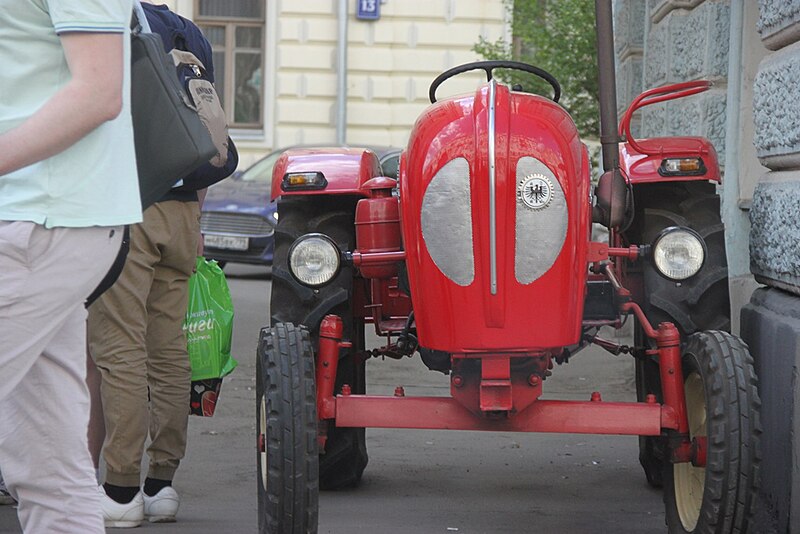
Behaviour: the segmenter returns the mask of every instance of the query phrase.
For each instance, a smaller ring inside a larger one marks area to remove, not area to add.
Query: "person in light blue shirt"
[[[141,215],[130,112],[129,84],[129,26],[132,0],[0,0],[0,138],[0,372],[0,464],[9,493],[19,502],[18,515],[24,533],[104,533],[98,488],[87,445],[89,397],[85,381],[86,341],[84,300],[100,282],[119,250],[123,225],[140,222]]]

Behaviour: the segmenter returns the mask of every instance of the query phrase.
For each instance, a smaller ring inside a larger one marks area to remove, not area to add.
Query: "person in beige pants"
[[[172,482],[186,448],[191,376],[186,340],[182,327],[187,308],[188,284],[200,247],[200,208],[206,187],[232,174],[239,161],[233,141],[228,141],[218,146],[219,153],[207,163],[183,178],[163,197],[145,210],[142,223],[131,226],[130,249],[119,279],[89,309],[88,327],[89,351],[101,375],[101,395],[106,431],[103,451],[106,467],[106,475],[101,502],[106,527],[136,527],[145,518],[152,522],[174,522],[179,505],[179,498]],[[166,6],[144,3],[142,7],[152,31],[161,37],[166,51],[175,48],[193,53],[204,68],[204,80],[214,83],[211,45],[192,22],[174,13]],[[140,466],[148,433],[151,441],[147,450],[149,466],[142,486]],[[217,124],[224,133],[228,127]]]
[[[106,431],[103,455],[106,466],[104,513],[107,526],[125,527],[138,525],[146,516],[153,521],[173,521],[177,510],[178,498],[170,484],[186,449],[191,372],[185,337],[182,328],[188,297],[187,285],[195,264],[199,232],[199,207],[196,193],[185,200],[166,200],[155,203],[144,212],[144,222],[131,227],[130,250],[120,277],[88,310],[89,350],[101,375],[101,395]],[[139,490],[141,482],[140,465],[148,432],[152,441],[148,448],[149,466],[143,495]]]

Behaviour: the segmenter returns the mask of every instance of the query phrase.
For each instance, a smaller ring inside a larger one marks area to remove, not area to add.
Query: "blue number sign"
[[[363,20],[378,20],[380,17],[380,0],[356,0],[357,9],[356,10],[356,18]]]

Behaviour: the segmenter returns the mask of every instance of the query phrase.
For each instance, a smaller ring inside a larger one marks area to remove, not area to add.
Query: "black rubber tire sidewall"
[[[706,426],[708,445],[704,492],[699,519],[695,528],[688,532],[681,524],[675,501],[673,468],[668,463],[664,473],[664,494],[666,521],[670,534],[727,534],[749,532],[758,492],[760,456],[760,402],[757,390],[757,382],[752,359],[745,344],[738,338],[725,332],[710,331],[692,334],[686,342],[682,359],[684,378],[693,372],[699,373],[703,384],[706,406]]]
[[[266,437],[266,455],[269,468],[266,489],[262,482],[262,453],[257,449],[258,522],[260,534],[316,534],[318,526],[318,454],[315,373],[312,348],[307,330],[280,322],[270,329],[262,329],[257,352],[256,420],[258,437],[264,430],[261,426],[262,398],[266,397],[267,420]]]

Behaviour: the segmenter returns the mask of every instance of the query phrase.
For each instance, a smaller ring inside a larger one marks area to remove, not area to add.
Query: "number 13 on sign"
[[[380,0],[356,0],[357,8],[356,18],[360,19],[375,20],[380,17]]]

